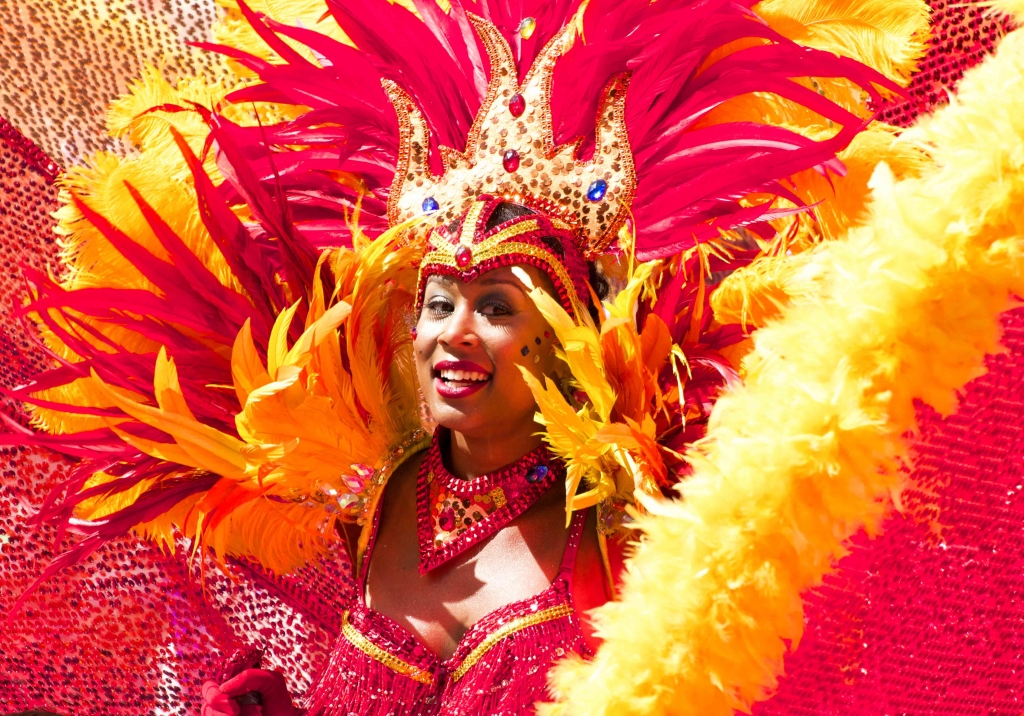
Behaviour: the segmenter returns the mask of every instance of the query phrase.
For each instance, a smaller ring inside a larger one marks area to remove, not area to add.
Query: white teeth
[[[455,381],[478,382],[488,380],[488,374],[470,371],[458,370],[446,370],[438,371],[441,378],[448,381]]]

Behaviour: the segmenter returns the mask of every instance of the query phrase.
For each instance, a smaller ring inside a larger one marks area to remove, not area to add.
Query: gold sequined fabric
[[[58,163],[65,166],[82,161],[88,155],[101,149],[124,151],[103,131],[108,102],[127,91],[128,85],[148,63],[160,69],[169,82],[183,76],[203,75],[214,78],[227,70],[220,56],[188,46],[185,42],[210,41],[210,29],[219,12],[214,0],[1,0],[0,5],[0,114]]]
[[[573,39],[573,26],[567,26],[547,44],[521,84],[517,80],[514,57],[505,39],[492,23],[470,16],[491,60],[491,79],[484,102],[469,133],[465,153],[441,146],[444,174],[434,177],[429,166],[429,129],[425,118],[410,97],[393,81],[383,83],[398,114],[400,133],[398,167],[389,197],[388,212],[392,226],[424,214],[432,203],[439,207],[429,218],[434,225],[449,223],[461,215],[480,194],[489,194],[533,206],[582,230],[587,240],[586,252],[596,255],[610,243],[627,216],[636,188],[636,176],[625,127],[624,110],[626,94],[626,78],[616,78],[606,89],[597,119],[596,148],[592,160],[578,158],[576,144],[554,145],[550,104],[552,75],[556,61]],[[513,112],[513,97],[522,105]]]

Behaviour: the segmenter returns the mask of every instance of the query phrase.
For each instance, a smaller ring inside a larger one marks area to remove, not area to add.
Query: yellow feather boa
[[[551,680],[558,703],[542,707],[541,714],[605,715],[670,714],[726,715],[771,695],[788,646],[798,644],[804,626],[801,593],[819,583],[844,552],[844,542],[862,527],[876,532],[901,484],[896,468],[908,445],[902,436],[915,426],[914,400],[920,399],[946,412],[955,406],[954,391],[981,372],[983,355],[998,350],[999,316],[1024,287],[1024,33],[1008,34],[995,55],[966,75],[952,104],[921,122],[903,138],[926,149],[932,160],[920,176],[896,181],[884,165],[873,178],[874,198],[864,225],[805,254],[789,284],[810,283],[790,294],[790,304],[754,336],[754,348],[744,361],[745,384],[726,392],[716,406],[707,439],[690,451],[695,473],[680,487],[681,498],[639,521],[644,537],[630,560],[620,600],[595,611],[603,645],[592,662],[568,661],[557,667]]]

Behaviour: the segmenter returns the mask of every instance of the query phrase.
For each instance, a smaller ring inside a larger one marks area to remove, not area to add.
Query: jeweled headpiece
[[[397,169],[388,200],[388,218],[392,225],[427,213],[435,225],[446,225],[462,217],[479,195],[492,195],[539,210],[577,234],[581,250],[592,256],[607,246],[628,214],[637,183],[625,125],[624,111],[627,76],[620,73],[606,85],[597,115],[596,144],[592,160],[578,157],[582,139],[556,147],[551,112],[551,89],[556,60],[574,43],[575,25],[566,25],[547,42],[520,84],[513,54],[506,39],[492,23],[467,13],[490,57],[490,80],[486,95],[470,129],[463,153],[441,145],[442,175],[436,176],[429,167],[429,125],[411,97],[392,80],[384,80],[384,87],[398,114],[400,131]]]
[[[512,217],[500,222],[493,221],[496,213],[506,201],[489,195],[482,195],[471,203],[465,214],[448,225],[437,226],[431,230],[419,273],[418,298],[422,303],[424,279],[430,275],[439,274],[455,276],[468,282],[485,272],[501,266],[516,264],[532,265],[544,272],[551,280],[560,303],[570,314],[581,315],[589,303],[588,270],[584,258],[577,245],[578,232],[557,216],[531,211],[525,206]]]

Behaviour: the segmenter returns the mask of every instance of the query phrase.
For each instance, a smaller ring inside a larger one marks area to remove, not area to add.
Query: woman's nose
[[[444,328],[437,338],[443,344],[455,346],[473,346],[479,343],[475,325],[475,313],[468,304],[464,303],[457,306],[445,323]]]

